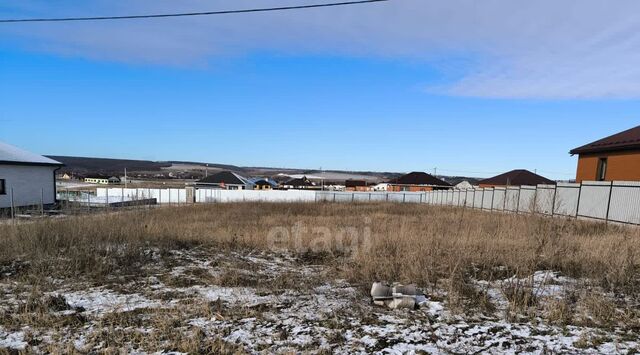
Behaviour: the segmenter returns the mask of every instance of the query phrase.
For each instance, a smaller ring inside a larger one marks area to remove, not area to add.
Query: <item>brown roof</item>
[[[541,184],[556,184],[556,182],[524,169],[520,169],[518,170],[514,170],[488,179],[482,180],[477,183],[480,185],[513,186],[529,185],[533,186]]]
[[[350,179],[345,181],[345,187],[364,187],[368,186],[368,185],[367,181],[363,180],[356,180]]]
[[[410,173],[389,181],[390,184],[405,185],[422,185],[445,186],[452,186],[452,185],[429,174],[422,172],[412,172]]]
[[[570,151],[570,154],[597,153],[623,150],[640,149],[640,126],[624,131],[602,139],[574,149]]]

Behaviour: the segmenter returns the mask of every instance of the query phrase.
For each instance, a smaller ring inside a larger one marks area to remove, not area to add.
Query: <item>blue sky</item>
[[[433,170],[450,175],[490,176],[514,168],[536,169],[550,178],[571,179],[576,159],[567,154],[571,148],[640,124],[640,71],[637,67],[638,38],[629,34],[640,24],[628,14],[636,4],[623,2],[628,8],[609,14],[600,1],[583,2],[584,6],[561,8],[544,1],[527,11],[552,11],[547,22],[526,20],[500,23],[498,8],[508,12],[509,2],[494,1],[482,9],[467,1],[456,1],[461,14],[442,4],[428,9],[422,1],[402,0],[376,7],[332,9],[290,14],[107,24],[2,25],[0,34],[0,140],[43,154],[166,160],[188,160],[260,166],[392,171]],[[145,13],[211,9],[211,2],[134,1],[123,3],[103,1],[87,2],[80,8],[65,0],[55,7],[44,1],[9,1],[0,7],[0,17]],[[228,7],[244,7],[251,1],[220,2]],[[565,32],[547,30],[555,22]],[[265,5],[293,2],[268,0]],[[598,19],[601,25],[594,27],[589,21]]]

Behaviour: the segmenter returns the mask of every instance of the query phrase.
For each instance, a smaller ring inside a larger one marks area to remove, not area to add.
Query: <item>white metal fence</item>
[[[545,215],[570,217],[640,225],[640,182],[617,182],[585,182],[581,184],[569,183],[561,183],[557,185],[547,185],[512,187],[480,188],[464,190],[448,190],[425,192],[425,203],[433,205],[439,205],[465,207],[489,211],[523,213],[537,213]]]
[[[316,197],[315,191],[293,190],[232,190],[210,189],[199,189],[195,191],[195,203],[213,203],[236,202],[314,202]]]
[[[376,202],[423,203],[431,205],[454,206],[488,211],[522,213],[536,213],[553,216],[563,216],[640,225],[640,182],[615,182],[560,183],[557,185],[547,185],[512,187],[480,188],[461,190],[442,190],[426,192],[347,192],[295,190],[279,191],[200,189],[193,190],[193,196],[185,189],[165,189],[143,188],[132,189],[114,188],[97,188],[97,198],[113,202],[134,200],[155,199],[157,204],[174,204],[199,203],[250,202]]]

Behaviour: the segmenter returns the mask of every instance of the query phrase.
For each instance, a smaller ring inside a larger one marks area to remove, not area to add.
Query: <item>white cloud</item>
[[[287,12],[138,21],[3,25],[0,29],[0,36],[23,39],[27,48],[94,59],[165,65],[201,65],[218,56],[237,55],[263,50],[297,54],[329,54],[402,58],[439,63],[451,56],[467,55],[473,64],[462,77],[446,85],[428,90],[453,95],[495,98],[635,98],[640,97],[640,10],[640,3],[635,0],[610,2],[602,0],[564,1],[484,0],[393,0],[387,3],[347,7]],[[191,0],[145,0],[124,2],[102,1],[81,4],[68,0],[58,2],[14,0],[3,7],[16,10],[12,14],[36,16],[130,14],[208,10],[319,2],[310,0],[219,1]]]

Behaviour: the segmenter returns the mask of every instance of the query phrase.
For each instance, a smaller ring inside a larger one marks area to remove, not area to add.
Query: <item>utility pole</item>
[[[434,177],[437,176],[437,167],[435,167],[434,170]]]
[[[206,164],[205,171],[205,178],[208,177],[208,164]]]
[[[125,188],[126,190],[127,186],[127,170],[125,166],[124,171],[124,177],[125,183],[124,181]]]

